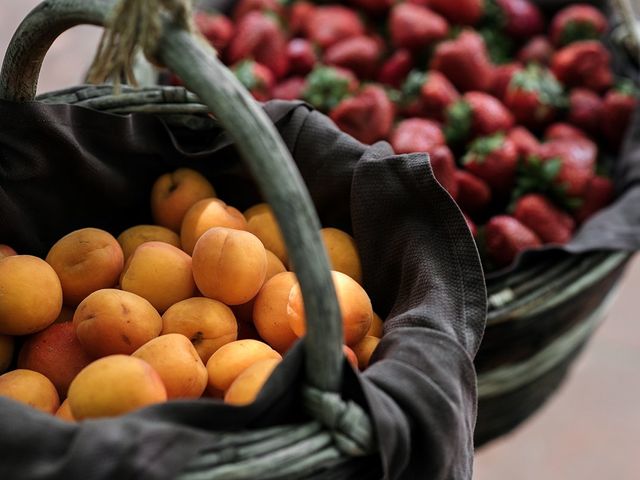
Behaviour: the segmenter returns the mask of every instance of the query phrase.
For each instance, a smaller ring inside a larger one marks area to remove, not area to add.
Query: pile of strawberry
[[[343,130],[365,144],[387,139],[397,153],[429,152],[435,176],[461,207],[490,267],[508,266],[520,251],[549,243],[563,244],[570,240],[577,226],[612,201],[613,187],[600,156],[617,152],[639,95],[631,82],[614,78],[611,70],[609,53],[600,40],[609,27],[601,11],[581,3],[563,8],[548,21],[530,0],[349,0],[348,5],[274,0],[239,0],[230,18],[217,13],[197,13],[196,25],[257,100],[304,99],[326,114]]]

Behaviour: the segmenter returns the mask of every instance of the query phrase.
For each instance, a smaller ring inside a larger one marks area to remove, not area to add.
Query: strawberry
[[[568,197],[580,197],[584,192],[590,179],[594,176],[597,154],[597,146],[591,141],[585,138],[573,138],[569,139],[557,139],[541,144],[538,153],[542,163],[558,162],[557,173],[551,178],[555,187]]]
[[[336,106],[344,99],[355,92],[358,87],[358,81],[352,72],[340,68],[318,65],[314,69],[306,78],[306,86],[303,93],[303,98],[316,108],[324,112],[328,112]]]
[[[425,80],[420,87],[420,97],[424,110],[425,116],[441,121],[445,120],[445,113],[447,108],[452,104],[459,99],[459,93],[446,77],[437,71],[431,71],[426,74]]]
[[[521,40],[540,34],[544,31],[544,18],[540,10],[535,4],[528,0],[495,0],[496,5],[500,19],[498,20],[503,30],[509,37]]]
[[[489,59],[484,40],[477,32],[466,29],[455,39],[444,41],[436,46],[431,63],[431,68],[444,74],[458,90],[465,92],[471,90],[486,91],[491,87],[493,69]]]
[[[416,5],[405,3],[401,3],[394,6],[391,11],[389,21],[389,29],[392,45],[396,48],[406,48],[412,50],[418,50],[423,49],[437,41],[444,39],[447,35],[449,30],[449,26],[446,20],[441,16],[426,8]]]
[[[387,11],[393,6],[394,0],[350,0],[350,3],[354,4],[357,7],[371,14],[378,15]]]
[[[613,81],[613,77],[610,67],[610,54],[599,41],[579,41],[570,44],[555,53],[551,60],[551,69],[558,80],[566,86],[573,87],[580,86],[600,92],[610,87]]]
[[[513,186],[518,163],[518,152],[515,145],[503,132],[488,136],[478,138],[472,142],[467,153],[463,157],[462,161],[464,168],[483,180],[494,190],[500,193],[507,193]]]
[[[554,52],[553,47],[546,36],[540,35],[532,38],[521,48],[517,54],[517,58],[521,63],[526,64],[534,62],[544,66],[548,65]]]
[[[302,98],[306,85],[306,81],[304,77],[291,77],[282,81],[274,86],[272,97],[276,99],[289,100],[294,100]]]
[[[610,204],[613,200],[614,196],[614,187],[612,181],[608,178],[600,176],[594,176],[591,179],[582,197],[582,204],[578,210],[573,214],[575,218],[579,223],[583,223],[598,211]]]
[[[377,81],[384,84],[397,88],[400,87],[413,67],[413,60],[409,51],[405,49],[397,49],[382,65],[378,72]]]
[[[463,210],[472,213],[480,212],[487,207],[491,200],[491,191],[486,182],[469,172],[462,170],[455,171],[455,178],[458,188],[456,200]]]
[[[563,106],[566,102],[561,85],[549,70],[536,64],[530,64],[522,71],[515,73],[506,91],[505,98],[505,105],[513,114],[517,122],[529,127],[540,127],[552,121],[556,114],[558,108]]]
[[[394,116],[394,107],[383,88],[374,84],[369,84],[357,95],[343,100],[331,111],[329,115],[339,128],[363,143],[370,144],[387,137],[391,130]]]
[[[631,81],[625,81],[616,86],[616,88],[608,91],[604,98],[603,106],[602,127],[605,137],[610,145],[616,149],[619,147],[629,126],[633,112],[638,108],[638,101],[640,94]]]
[[[289,32],[293,35],[298,35],[303,34],[306,30],[306,26],[312,14],[316,7],[311,2],[304,1],[296,1],[289,7],[287,16],[288,20],[287,25],[288,23]]]
[[[379,60],[381,56],[381,50],[379,44],[372,38],[365,36],[354,36],[335,43],[326,50],[324,56],[324,63],[328,65],[338,66],[353,71],[359,78],[369,78],[376,71]]]
[[[304,75],[310,72],[313,68],[317,61],[317,56],[312,45],[307,39],[296,38],[289,41],[286,48],[290,73]]]
[[[595,93],[589,90],[581,88],[575,88],[570,92],[569,101],[568,121],[573,124],[592,135],[597,135],[604,110],[604,105],[602,99]]]
[[[515,204],[514,213],[514,217],[534,232],[544,243],[565,244],[571,239],[575,226],[575,222],[569,215],[557,208],[545,197],[539,194],[527,194],[519,199]]]
[[[490,135],[497,132],[510,130],[514,123],[513,116],[498,99],[488,94],[480,92],[468,92],[459,100],[451,104],[446,111],[446,120],[445,133],[448,143],[459,143],[471,137]]]
[[[484,233],[485,237],[485,246],[488,257],[498,266],[506,266],[512,263],[518,255],[525,250],[541,246],[541,242],[537,235],[519,221],[513,217],[508,215],[499,215],[491,218],[485,227]]]
[[[484,11],[484,0],[429,0],[428,7],[443,16],[452,24],[467,25],[473,25],[477,24],[483,15]]]
[[[233,18],[235,22],[237,22],[249,13],[253,11],[264,12],[273,12],[279,15],[282,13],[282,8],[281,3],[277,0],[239,0],[235,5],[233,12]]]
[[[578,128],[569,124],[561,122],[556,123],[552,124],[545,130],[544,137],[547,141],[553,140],[564,139],[587,138],[586,134]]]
[[[230,19],[222,14],[199,12],[194,15],[194,21],[196,26],[199,31],[218,52],[222,52],[227,46],[233,36],[234,26]]]
[[[249,11],[236,25],[236,30],[234,36],[229,45],[227,53],[227,61],[232,64],[246,58],[251,58],[269,68],[277,79],[282,78],[288,71],[288,57],[286,51],[286,42],[285,37],[276,20],[264,13],[257,11]]]
[[[272,92],[275,82],[274,77],[270,69],[252,60],[244,60],[232,67],[233,72],[246,89],[253,95],[256,100],[261,101],[268,101],[272,96]]]
[[[571,5],[557,12],[551,21],[549,37],[555,46],[560,47],[576,41],[598,39],[604,33],[608,26],[606,18],[600,11],[591,5],[581,4]]]
[[[458,192],[458,185],[455,177],[456,167],[454,158],[450,149],[446,145],[442,144],[433,146],[428,152],[430,157],[430,162],[434,175],[440,184],[448,191],[452,198],[456,199]]]
[[[537,153],[540,144],[537,138],[524,127],[520,126],[516,126],[508,131],[507,136],[514,144],[520,158],[526,158]]]
[[[464,218],[467,225],[473,237],[476,238],[478,234],[478,230],[476,224],[471,220],[469,216],[463,213]]]
[[[416,152],[426,152],[430,153],[435,146],[441,145],[445,145],[445,139],[441,129],[438,124],[430,120],[418,118],[409,118],[397,124],[390,137],[390,142],[396,154],[400,154]]]
[[[352,37],[365,34],[365,28],[360,18],[356,12],[348,8],[338,5],[318,6],[310,13],[305,26],[306,33],[309,40],[317,44],[323,49],[327,48],[341,40]]]
[[[491,87],[489,93],[504,103],[507,90],[512,79],[515,74],[523,70],[522,64],[514,62],[501,65],[495,67]]]

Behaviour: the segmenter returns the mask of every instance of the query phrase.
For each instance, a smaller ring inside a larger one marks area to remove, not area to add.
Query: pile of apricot
[[[208,179],[191,169],[180,169],[157,179],[151,193],[151,207],[155,225],[136,225],[115,236],[101,229],[85,228],[68,233],[51,247],[45,259],[18,254],[7,246],[0,246],[0,374],[0,394],[70,421],[120,415],[148,405],[174,399],[213,397],[238,406],[253,403],[267,379],[296,340],[305,334],[304,304],[296,275],[289,270],[287,250],[271,208],[261,203],[243,213],[219,199]],[[382,320],[373,312],[371,301],[362,286],[361,263],[353,237],[338,229],[324,228],[321,232],[333,269],[332,273],[342,315],[346,355],[354,368],[366,369],[382,334]]]

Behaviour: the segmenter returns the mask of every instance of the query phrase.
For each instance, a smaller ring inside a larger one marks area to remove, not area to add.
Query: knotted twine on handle
[[[87,81],[94,84],[103,83],[111,79],[115,89],[119,91],[120,82],[123,77],[128,84],[138,86],[133,70],[133,66],[136,53],[140,47],[151,63],[157,64],[156,55],[156,48],[162,32],[162,21],[164,16],[168,15],[176,25],[195,35],[199,36],[193,22],[191,0],[121,0],[115,8],[106,25],[96,54],[87,76]]]

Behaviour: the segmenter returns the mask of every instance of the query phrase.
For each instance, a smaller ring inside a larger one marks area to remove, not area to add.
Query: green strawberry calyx
[[[536,63],[530,63],[524,70],[516,72],[513,76],[509,85],[509,89],[518,89],[537,94],[538,101],[542,104],[560,108],[568,106],[568,101],[562,86],[548,68],[542,67]]]
[[[402,96],[402,101],[405,105],[411,102],[420,96],[421,88],[427,79],[427,73],[417,70],[411,70],[401,88]]]
[[[468,151],[464,156],[462,160],[462,164],[475,163],[483,163],[487,156],[499,149],[503,146],[505,139],[505,134],[499,131],[498,133],[488,136],[476,138],[471,144]]]
[[[235,75],[240,82],[247,90],[251,91],[261,86],[258,79],[254,73],[254,69],[255,63],[253,60],[243,60],[234,67],[233,71]]]
[[[345,98],[350,95],[350,80],[334,68],[323,65],[318,65],[310,72],[306,78],[306,87],[303,93],[303,98],[315,107],[322,111],[329,111],[339,104]]]
[[[462,142],[468,137],[471,130],[473,117],[472,109],[469,103],[463,99],[462,99],[455,102],[448,107],[445,114],[446,120],[444,130],[446,140],[448,144],[453,144]]]
[[[567,23],[561,33],[560,39],[561,47],[577,41],[597,39],[601,36],[592,22],[583,20],[572,20]]]
[[[631,79],[620,79],[616,84],[614,88],[616,91],[623,95],[635,98],[640,98],[640,90]]]

